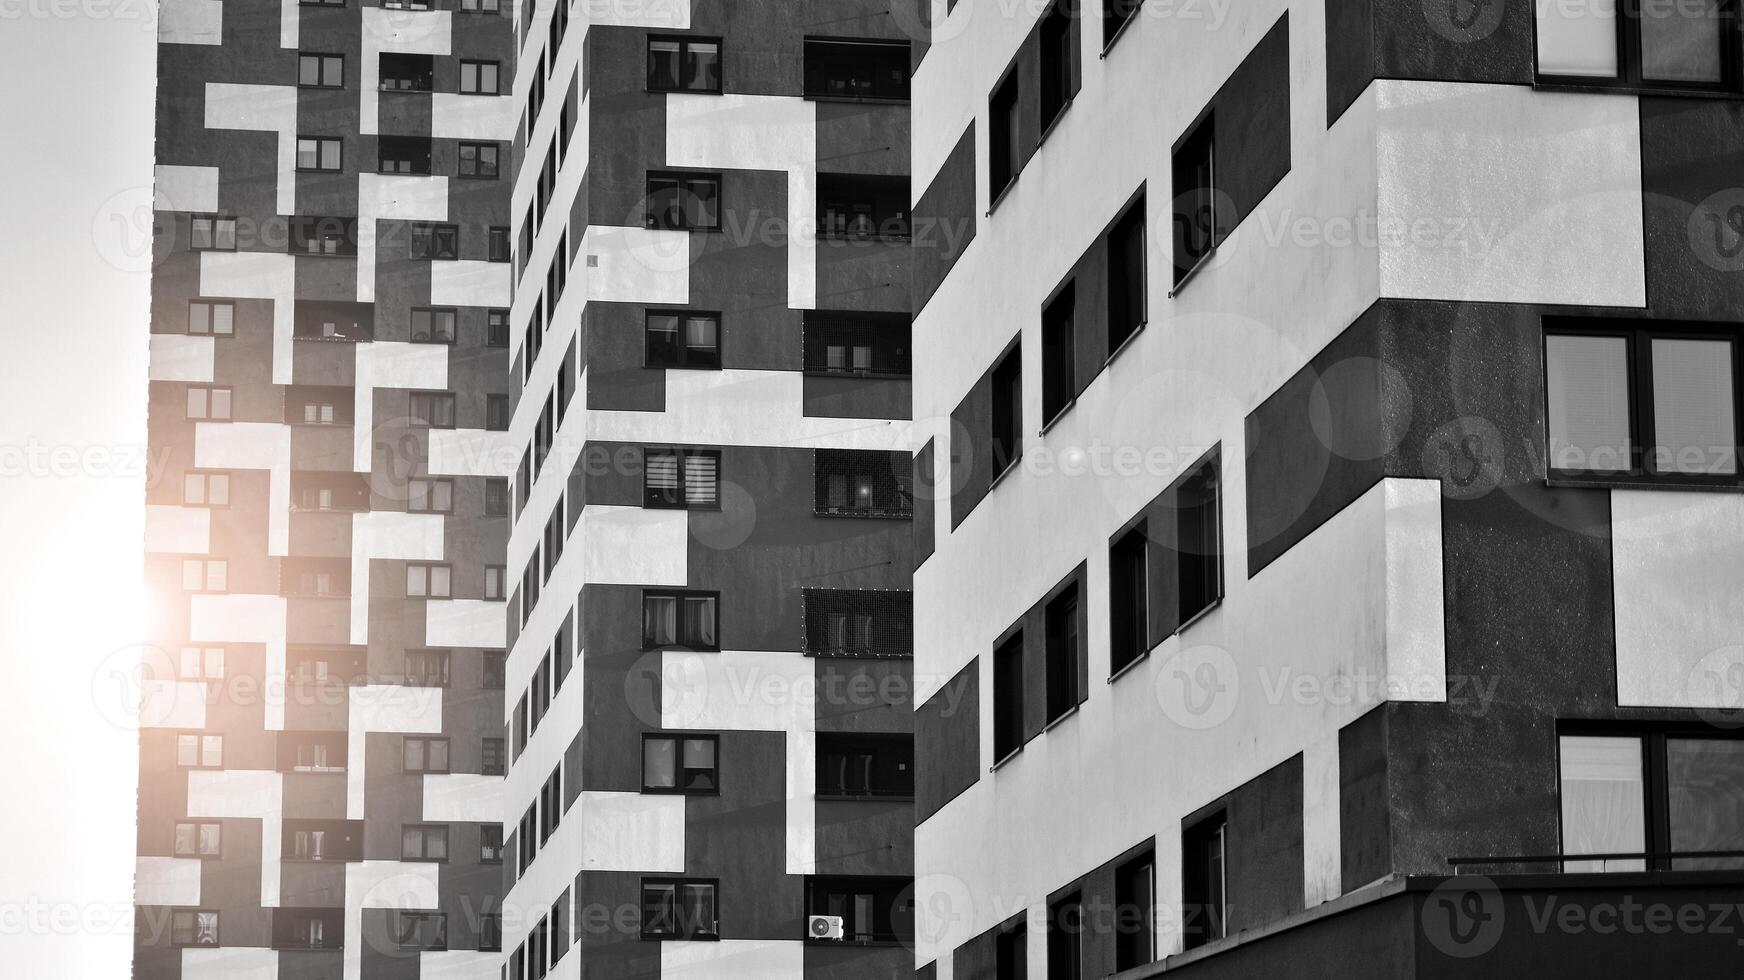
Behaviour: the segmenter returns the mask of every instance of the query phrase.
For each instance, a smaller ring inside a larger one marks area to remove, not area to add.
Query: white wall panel
[[[283,776],[278,771],[228,770],[188,770],[187,816],[197,818],[248,818],[261,820],[261,863],[260,902],[263,907],[276,908],[280,903],[283,790]]]
[[[581,825],[581,870],[665,873],[683,874],[685,864],[685,797],[675,795],[646,795],[638,793],[583,792],[569,812],[569,818],[578,820]]]
[[[295,214],[295,149],[297,88],[293,85],[269,85],[207,82],[205,88],[205,127],[214,130],[244,130],[276,132],[279,137],[277,151],[277,206],[279,215]]]
[[[1744,687],[1737,682],[1744,669],[1744,529],[1744,498],[1737,494],[1615,490],[1611,492],[1613,585],[1618,702],[1625,706],[1744,709]]]
[[[154,209],[159,211],[214,212],[218,210],[219,168],[206,166],[159,165],[155,166],[154,195]],[[222,5],[218,0],[199,0],[219,9]]]
[[[223,3],[218,0],[158,0],[157,39],[161,44],[219,45],[222,37]]]
[[[442,689],[393,685],[368,685],[348,688],[349,706],[347,780],[347,819],[364,820],[366,780],[365,775],[366,737],[371,731],[410,734],[441,734]]]
[[[149,905],[197,907],[201,904],[201,876],[202,860],[195,858],[182,858],[142,855],[137,858],[134,886],[134,905]]]
[[[149,553],[180,554],[204,554],[210,550],[211,509],[203,507],[187,507],[176,505],[148,504],[146,508],[145,527],[145,551]]]
[[[273,300],[273,384],[292,384],[293,364],[292,353],[294,324],[295,258],[289,254],[251,251],[225,252],[208,251],[200,254],[200,295],[211,297],[253,298]],[[288,136],[285,143],[295,149]],[[286,208],[283,213],[294,213]]]
[[[214,338],[173,334],[152,334],[149,346],[150,380],[207,383],[213,382],[214,358]]]

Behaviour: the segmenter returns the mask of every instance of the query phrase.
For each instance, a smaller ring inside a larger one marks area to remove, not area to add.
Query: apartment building
[[[973,230],[915,253],[917,479],[941,485],[916,513],[917,967],[924,978],[1174,976],[1708,975],[1735,961],[1744,800],[1744,740],[1739,740],[1744,522],[1737,451],[1739,324],[1744,315],[1737,165],[1744,158],[1738,18],[1733,4],[1386,3],[1375,0],[1256,0],[1234,4],[1109,0],[1003,5],[940,1],[913,80],[915,221]]]
[[[503,977],[889,977],[912,971],[912,518],[909,325],[908,36],[876,0],[622,0],[522,4],[518,15],[516,175],[512,200],[516,292],[510,313],[511,439],[516,449],[509,568]]]
[[[509,483],[517,456],[509,440],[510,195],[514,130],[512,12],[495,0],[358,2],[343,0],[165,0],[159,7],[154,261],[151,314],[149,440],[163,473],[148,489],[145,552],[152,623],[142,684],[135,977],[146,978],[493,977],[501,959],[503,729]]]

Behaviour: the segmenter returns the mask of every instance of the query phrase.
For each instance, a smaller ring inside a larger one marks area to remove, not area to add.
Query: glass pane
[[[1725,340],[1657,339],[1652,340],[1654,423],[1654,470],[1684,474],[1731,474],[1736,472],[1736,435],[1733,410],[1732,344]]]
[[[189,590],[198,590],[202,588],[204,580],[204,566],[202,561],[189,559],[183,561],[183,588]]]
[[[212,475],[207,478],[208,496],[209,502],[214,505],[228,505],[228,475]]]
[[[205,479],[203,474],[191,474],[184,475],[184,503],[191,504],[205,503]]]
[[[202,419],[208,417],[207,404],[207,389],[190,388],[187,392],[186,417],[190,419]]]
[[[179,766],[195,766],[199,764],[198,743],[198,736],[192,735],[180,735],[177,741],[177,761]]]
[[[684,745],[684,753],[683,758],[685,769],[713,769],[715,764],[715,742],[709,739],[686,739]]]
[[[299,73],[299,85],[320,85],[320,70],[322,58],[315,56],[304,56],[300,58]]]
[[[221,848],[221,825],[214,823],[200,824],[198,828],[199,838],[199,853],[203,855],[219,855]]]
[[[422,739],[414,738],[407,738],[404,742],[404,769],[413,772],[420,771],[425,768],[424,759],[424,743]]]
[[[233,317],[234,309],[228,302],[211,306],[210,311],[212,322],[212,333],[220,335],[230,335],[233,331]]]
[[[1647,849],[1641,739],[1634,737],[1603,737],[1565,736],[1560,739],[1562,848],[1564,854],[1641,853]],[[1643,870],[1642,860],[1614,860],[1604,861],[1565,861],[1565,872]]]
[[[679,42],[666,40],[651,40],[649,44],[648,57],[648,88],[655,91],[677,89],[679,84]]]
[[[445,829],[433,829],[426,832],[425,837],[425,856],[434,859],[445,859],[447,855],[446,847],[447,843],[446,833]]]
[[[1626,472],[1630,467],[1629,452],[1630,414],[1629,410],[1628,341],[1619,337],[1551,336],[1546,337],[1546,378],[1549,463],[1552,469],[1597,472]]]
[[[303,169],[312,169],[318,166],[318,142],[311,139],[299,139],[298,143],[297,156],[297,167]]]
[[[216,419],[231,419],[231,402],[232,392],[228,389],[211,389],[209,394],[210,402],[210,417]]]
[[[1667,741],[1667,781],[1669,802],[1670,848],[1674,851],[1744,851],[1744,739],[1671,739]],[[1674,861],[1675,869],[1733,869],[1744,867],[1744,859],[1710,858]]]
[[[205,567],[206,575],[206,588],[211,591],[224,591],[227,586],[227,562],[220,560],[212,560],[207,562]]]
[[[410,858],[420,856],[422,849],[422,834],[417,828],[409,828],[402,831],[402,856]]]
[[[1679,0],[1675,3],[1642,3],[1639,17],[1641,40],[1642,75],[1647,80],[1713,84],[1724,80],[1721,48],[1724,24],[1718,0]]]
[[[1619,74],[1616,0],[1537,0],[1538,70],[1540,74],[1613,78]]]
[[[650,788],[670,789],[676,786],[675,752],[674,741],[670,739],[650,739],[644,741],[644,785]]]
[[[184,823],[175,825],[175,834],[174,853],[178,856],[191,856],[197,853],[196,848],[197,827],[193,824]]]

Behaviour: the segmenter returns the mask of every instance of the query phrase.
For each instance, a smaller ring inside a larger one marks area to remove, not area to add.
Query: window
[[[1133,17],[1144,0],[1098,0],[1103,6],[1103,44],[1104,48],[1111,44],[1117,35]]]
[[[718,736],[687,736],[643,734],[643,793],[713,794],[718,792]]]
[[[1191,949],[1224,937],[1227,929],[1227,904],[1225,866],[1227,819],[1220,813],[1197,823],[1186,831],[1183,840],[1183,939],[1185,948]]]
[[[507,431],[510,423],[510,396],[499,394],[486,394],[486,417],[485,428],[490,431]],[[487,478],[487,513],[506,514],[506,481],[501,478]],[[502,511],[490,511],[489,489],[493,480],[500,480],[503,496],[501,501]]]
[[[188,334],[200,336],[232,336],[234,332],[234,302],[227,300],[192,300],[189,304]]]
[[[654,508],[717,509],[720,505],[719,490],[720,454],[718,450],[687,450],[643,449],[644,486],[644,506]]]
[[[448,827],[444,825],[407,825],[402,828],[402,861],[446,861],[448,854]]]
[[[298,84],[302,87],[337,88],[344,87],[344,59],[342,55],[333,54],[299,53],[299,65]]]
[[[362,303],[298,301],[294,308],[293,336],[299,339],[354,342],[373,340],[373,304]],[[293,237],[297,225],[293,222]]]
[[[278,757],[279,772],[339,772],[345,770],[347,761],[347,745],[344,733],[322,732],[282,732],[278,739]]]
[[[484,570],[485,574],[484,590],[483,599],[490,601],[504,601],[506,597],[506,566],[498,565],[487,565]],[[487,514],[494,513],[487,510]]]
[[[907,591],[823,589],[806,588],[802,592],[805,620],[805,652],[811,655],[860,657],[910,657],[913,653],[913,610],[912,593]]]
[[[911,942],[914,935],[913,879],[890,876],[817,876],[806,878],[806,912],[808,916],[833,916],[841,919],[843,932],[842,941],[852,943],[882,943]]]
[[[860,99],[888,101],[909,101],[910,49],[906,42],[897,42],[807,38],[804,51],[805,63],[804,94],[807,98]]]
[[[448,392],[411,392],[409,399],[409,417],[412,425],[446,429],[455,428],[455,394]]]
[[[176,909],[171,912],[171,938],[173,947],[215,947],[220,945],[219,932],[219,912],[211,910],[194,910]]]
[[[410,340],[414,342],[451,344],[455,342],[457,313],[453,308],[413,308],[410,314],[411,328]]]
[[[311,425],[352,425],[355,396],[351,388],[324,386],[289,386],[285,393],[285,421],[290,424]]]
[[[488,775],[504,775],[506,771],[504,752],[504,738],[483,738],[481,748],[481,773]],[[498,846],[501,846],[500,826],[498,832]],[[500,682],[497,687],[501,688]]]
[[[178,666],[178,675],[182,680],[205,681],[223,680],[225,674],[225,647],[185,646],[181,648]]]
[[[447,950],[446,913],[407,911],[395,911],[395,933],[398,946],[401,950],[442,951]]]
[[[449,751],[449,740],[445,738],[407,735],[403,737],[403,771],[409,773],[429,773],[444,774],[450,772]]]
[[[1115,872],[1116,971],[1151,963],[1155,958],[1154,927],[1154,858],[1149,851],[1120,865]]]
[[[1184,624],[1217,602],[1222,594],[1219,472],[1217,459],[1213,457],[1197,465],[1179,484],[1176,495],[1176,545],[1179,621]]]
[[[480,828],[480,862],[493,864],[501,863],[503,856],[503,827],[499,824],[482,824]]]
[[[218,734],[180,733],[177,737],[177,766],[185,768],[205,768],[216,769],[223,767],[223,736]]]
[[[910,235],[909,180],[905,177],[820,173],[818,177],[818,198],[819,206],[817,232],[822,237],[863,239],[906,240]]]
[[[542,788],[539,799],[540,809],[540,845],[544,846],[560,825],[563,810],[562,799],[562,769],[560,761],[552,770]]]
[[[1025,980],[1028,974],[1027,961],[1027,925],[1021,922],[1002,930],[995,938],[995,980]]]
[[[684,879],[644,879],[642,886],[641,937],[647,939],[718,939],[719,933],[716,906],[716,883],[712,880]]]
[[[1013,634],[996,648],[993,659],[994,683],[994,760],[998,762],[1018,751],[1024,743],[1023,731],[1024,697],[1023,659],[1024,645],[1022,632]]]
[[[182,582],[184,590],[194,592],[227,592],[227,561],[223,559],[210,559],[188,558],[182,561]]]
[[[237,218],[205,215],[195,215],[190,217],[190,248],[194,250],[215,250],[234,251],[237,246]]]
[[[333,138],[298,136],[296,166],[300,171],[324,171],[337,172],[342,169],[342,140]]]
[[[382,53],[379,57],[379,86],[382,91],[404,91],[427,92],[433,88],[434,63],[433,56],[426,54]]]
[[[434,687],[448,687],[450,679],[450,652],[446,650],[408,650],[406,654],[406,683],[411,686]]]
[[[1710,730],[1564,734],[1559,738],[1562,847],[1564,855],[1612,855],[1562,862],[1565,872],[1664,870],[1722,870],[1744,868],[1744,858],[1700,856],[1707,852],[1737,852],[1744,847],[1744,739],[1733,733],[1716,736]],[[1687,856],[1647,858],[1648,854],[1676,853]]]
[[[694,592],[645,592],[643,596],[643,648],[682,647],[705,650],[718,650],[718,594]]]
[[[459,235],[458,226],[451,224],[420,224],[412,226],[410,255],[411,259],[454,260],[459,258]]]
[[[1586,85],[1713,90],[1738,86],[1736,16],[1733,6],[1723,0],[1687,0],[1677,3],[1659,3],[1646,0],[1564,0],[1537,3],[1537,70],[1540,80]]]
[[[1019,74],[1014,68],[1000,83],[989,99],[989,161],[988,178],[991,200],[997,201],[1016,178],[1021,158],[1019,121]]]
[[[407,567],[407,597],[451,598],[451,568],[448,564],[420,563],[409,563]]]
[[[487,311],[486,324],[486,346],[506,348],[509,344],[509,311],[493,309]]]
[[[331,255],[348,256],[357,254],[357,239],[354,220],[338,217],[297,216],[289,220],[288,249],[291,254],[308,255]]]
[[[506,666],[506,654],[501,651],[484,651],[481,655],[481,689],[500,690],[505,688]]]
[[[492,61],[461,60],[459,64],[460,71],[459,92],[463,94],[477,94],[494,95],[499,94],[499,62]]]
[[[819,449],[814,451],[814,513],[823,516],[909,518],[913,510],[913,467],[911,461],[900,454],[869,450]]]
[[[1069,283],[1044,309],[1042,315],[1042,412],[1044,424],[1050,423],[1065,411],[1075,397],[1075,287]]]
[[[447,514],[453,512],[453,480],[445,478],[413,478],[408,481],[408,493],[407,508],[408,512],[437,513]]]
[[[721,179],[719,175],[662,173],[649,175],[648,181],[646,225],[651,228],[685,230],[717,230],[720,225],[720,207]]]
[[[432,140],[423,137],[381,136],[378,140],[378,171],[387,174],[401,174],[428,175],[432,173]]]
[[[458,176],[495,179],[499,177],[499,146],[495,142],[462,142],[458,143]],[[492,227],[491,234],[492,261],[507,261],[508,232],[506,228]],[[503,258],[495,258],[496,250],[500,245]]]
[[[1625,479],[1732,485],[1738,483],[1738,344],[1734,336],[1693,325],[1687,327],[1595,320],[1548,327],[1545,339],[1547,449],[1549,474],[1556,478],[1609,480]]]
[[[281,593],[287,596],[316,597],[341,597],[350,595],[351,562],[342,558],[324,558],[288,557],[279,559]]]
[[[229,386],[190,385],[186,392],[186,419],[198,421],[232,421],[232,390]]]
[[[502,948],[502,912],[481,913],[479,922],[478,947],[480,951],[489,951],[500,952]],[[496,827],[496,835],[500,852],[501,828]],[[485,863],[501,863],[500,855],[495,861]],[[465,2],[475,3],[479,0],[465,0]],[[493,4],[495,0],[484,0]]]
[[[361,512],[369,510],[371,491],[368,474],[327,471],[294,471],[291,476],[291,497],[294,510],[317,512]],[[346,575],[349,578],[349,564],[345,563]]]
[[[343,948],[343,911],[339,909],[315,908],[287,908],[272,909],[272,948],[310,950]]]
[[[886,797],[911,798],[914,792],[912,736],[864,734],[860,735],[820,732],[816,736],[816,796],[839,798]]]
[[[1174,283],[1179,286],[1205,258],[1212,253],[1221,240],[1216,190],[1214,116],[1207,114],[1178,145],[1172,160],[1174,245]]]
[[[287,679],[296,685],[365,684],[369,681],[363,654],[342,650],[293,650],[287,656]]]
[[[1047,925],[1047,959],[1046,974],[1047,980],[1082,980],[1082,934],[1084,930],[1082,896],[1080,892],[1074,891],[1050,903]]]
[[[461,0],[460,9],[466,12],[500,12],[500,0]]]
[[[1051,722],[1062,717],[1082,701],[1079,680],[1083,654],[1079,585],[1074,582],[1046,605],[1044,613],[1047,690],[1047,721]]]
[[[652,367],[717,369],[721,366],[720,351],[720,314],[686,311],[649,311],[645,317],[646,331],[645,366]]]
[[[911,371],[910,322],[906,315],[862,313],[807,313],[803,324],[804,370],[813,373],[840,374],[867,377],[908,377]]]
[[[653,92],[722,92],[720,39],[712,38],[650,36],[647,41],[647,90]]]
[[[1014,344],[995,366],[991,378],[992,405],[990,417],[990,441],[992,472],[996,477],[1015,465],[1022,453],[1021,425],[1022,421],[1021,346]]]
[[[173,849],[175,857],[201,858],[218,857],[222,854],[222,823],[217,821],[184,821],[175,823]]]
[[[484,485],[484,511],[487,516],[503,516],[508,513],[509,491],[507,478],[501,477],[486,477]]]
[[[1111,358],[1147,321],[1145,198],[1141,195],[1111,227],[1108,245],[1108,280],[1109,292],[1108,351]]]
[[[1043,18],[1040,28],[1040,90],[1039,99],[1040,121],[1039,131],[1044,132],[1063,112],[1073,97],[1073,68],[1076,51],[1074,0],[1055,0]]]

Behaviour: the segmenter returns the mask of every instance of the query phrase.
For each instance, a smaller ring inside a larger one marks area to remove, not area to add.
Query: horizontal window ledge
[[[904,234],[870,234],[836,233],[820,233],[816,236],[818,241],[903,244],[909,244],[912,240],[912,235]]]
[[[822,947],[885,948],[905,947],[908,943],[899,939],[858,939],[846,938],[838,940],[834,939],[825,939],[807,936],[805,940],[806,945]]]
[[[1168,298],[1173,299],[1179,296],[1186,286],[1198,276],[1200,272],[1209,266],[1216,256],[1218,251],[1218,246],[1213,244],[1201,255],[1194,262],[1175,282],[1168,294]]]
[[[912,794],[834,794],[816,793],[815,798],[820,802],[875,802],[898,803],[912,803],[915,798]]]
[[[913,513],[909,510],[884,510],[872,509],[860,510],[846,509],[820,508],[814,510],[814,516],[828,518],[852,518],[908,521],[913,519]]]
[[[1593,79],[1540,77],[1532,83],[1532,88],[1537,91],[1602,95],[1624,95],[1646,97],[1668,97],[1702,99],[1737,100],[1744,99],[1744,92],[1734,89],[1721,88],[1642,85]]]
[[[1004,767],[1023,752],[1024,746],[1020,745],[1008,751],[1009,752],[997,759],[989,768],[989,772],[995,772]]]
[[[913,652],[876,651],[870,650],[804,650],[803,655],[809,657],[828,659],[874,660],[913,660]]]
[[[1081,701],[1070,706],[1057,716],[1046,722],[1042,730],[1043,735],[1074,717],[1078,714],[1083,702]]]
[[[805,93],[802,97],[805,101],[832,103],[882,105],[899,107],[911,105],[912,98],[865,96],[855,96],[820,93]]]
[[[1547,487],[1565,488],[1676,491],[1699,491],[1737,493],[1744,492],[1744,484],[1732,477],[1703,479],[1670,477],[1652,478],[1621,476],[1612,477],[1600,476],[1550,475],[1545,481]]]
[[[848,380],[912,380],[912,373],[904,372],[900,373],[894,372],[838,370],[810,368],[803,371],[803,375],[809,377],[830,378]]]
[[[1130,661],[1112,672],[1107,679],[1107,683],[1113,683],[1145,661],[1151,654],[1148,648],[1138,654]]]

